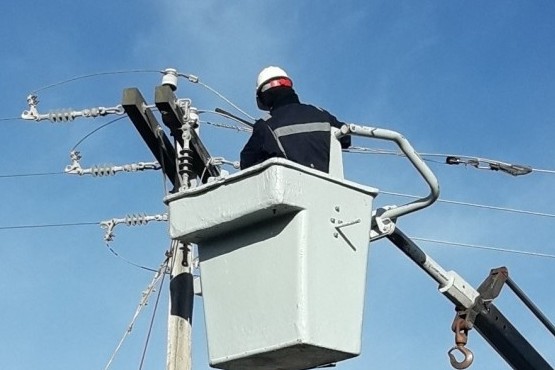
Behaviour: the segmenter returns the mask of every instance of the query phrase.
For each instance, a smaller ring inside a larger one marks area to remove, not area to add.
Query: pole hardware
[[[22,112],[21,118],[25,120],[33,120],[38,122],[44,120],[48,120],[53,123],[74,121],[73,120],[78,117],[91,118],[95,118],[101,116],[105,116],[110,114],[123,115],[125,112],[121,104],[111,107],[95,107],[81,110],[61,109],[44,114],[39,113],[37,108],[39,101],[38,96],[30,94],[27,98],[27,102],[29,106],[29,109]]]
[[[161,167],[158,162],[141,162],[122,165],[96,165],[89,168],[83,168],[80,163],[81,155],[79,151],[72,151],[70,154],[71,164],[65,167],[64,172],[68,174],[73,174],[81,176],[86,175],[91,175],[95,177],[106,176],[112,176],[119,172],[133,172],[149,170],[159,170]]]
[[[198,114],[195,107],[191,107],[190,99],[178,99],[168,84],[155,87],[155,104],[162,116],[162,120],[165,126],[169,128],[171,137],[173,137],[176,148],[180,146],[184,146],[184,141],[182,130],[184,123],[188,122],[192,129],[188,130],[187,137],[189,139],[190,161],[191,168],[197,176],[199,176],[202,183],[206,183],[210,177],[220,177],[220,168],[209,161],[211,157],[195,129],[198,124]]]
[[[143,96],[137,88],[128,88],[123,91],[122,106],[137,130],[160,165],[167,177],[172,183],[175,189],[179,188],[179,179],[175,162],[176,154],[175,149],[171,142],[158,122],[151,109],[147,107]]]
[[[131,214],[127,215],[123,218],[113,218],[109,220],[100,222],[100,226],[107,231],[105,231],[104,240],[108,242],[112,241],[115,236],[114,231],[115,226],[122,224],[129,226],[145,225],[150,222],[155,221],[168,221],[168,214],[166,213],[164,214],[151,215],[141,214]]]

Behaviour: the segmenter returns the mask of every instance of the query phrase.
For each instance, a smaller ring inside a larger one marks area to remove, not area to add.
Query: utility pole
[[[167,370],[192,370],[192,318],[194,294],[193,280],[192,253],[191,245],[173,241],[170,289],[170,305],[168,321],[168,335]],[[198,117],[190,111],[188,103],[184,112],[174,112],[176,120],[163,119],[165,124],[170,127],[177,153],[176,162],[180,186],[179,191],[188,189],[195,176],[191,146],[191,138],[192,126],[198,123]],[[177,73],[173,70],[168,71],[165,77],[166,84],[156,89],[155,98],[157,105],[162,113],[163,117],[170,114],[166,106],[161,100],[165,101],[166,99],[160,97],[160,90],[167,93],[165,97],[170,98],[177,86]],[[168,100],[176,101],[175,97]]]
[[[171,270],[170,291],[170,304],[168,320],[168,341],[166,370],[192,370],[191,348],[192,344],[192,321],[194,290],[193,286],[192,263],[192,257],[191,245],[185,245],[175,240],[172,244]]]
[[[209,163],[210,156],[195,130],[198,120],[197,110],[190,106],[190,99],[181,101],[173,94],[177,87],[177,71],[173,69],[165,69],[161,85],[155,88],[155,105],[161,114],[163,122],[169,129],[174,140],[172,144],[137,88],[124,89],[122,106],[143,139],[161,166],[166,176],[174,186],[172,192],[188,189],[192,181],[206,182],[209,176],[219,176],[220,172],[219,168]],[[194,294],[192,252],[192,245],[173,240],[171,245],[170,272],[171,276],[169,305],[167,357],[167,370],[192,370],[191,352],[192,318]]]

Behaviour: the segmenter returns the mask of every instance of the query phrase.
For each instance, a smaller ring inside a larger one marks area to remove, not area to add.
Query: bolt
[[[335,206],[335,211],[338,212],[340,211],[340,207],[339,206]]]
[[[333,223],[335,223],[336,219],[335,221],[335,218],[330,218],[330,222]]]
[[[336,232],[334,232],[333,235],[335,238],[339,238],[338,237],[339,234]]]

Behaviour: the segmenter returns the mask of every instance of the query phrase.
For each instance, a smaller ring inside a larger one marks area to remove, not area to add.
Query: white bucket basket
[[[186,190],[168,197],[171,237],[185,242],[198,244],[203,301],[210,362],[211,366],[224,369],[306,369],[358,356],[361,348],[362,323],[372,202],[377,193],[375,189],[333,177],[283,159],[273,159],[213,183]]]

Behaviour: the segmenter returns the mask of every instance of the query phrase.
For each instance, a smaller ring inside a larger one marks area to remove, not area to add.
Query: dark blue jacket
[[[339,128],[344,124],[335,117],[326,111],[311,105],[300,103],[296,94],[290,89],[291,93],[285,94],[275,101],[270,112],[270,117],[262,119],[256,121],[250,138],[241,152],[240,159],[241,170],[253,166],[273,157],[282,157],[303,165],[326,172],[329,170],[330,135],[330,126]],[[351,136],[345,136],[341,138],[341,147],[346,148],[351,145]]]

